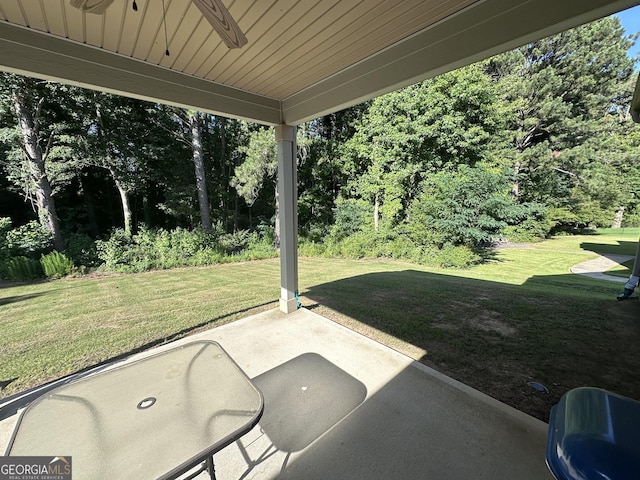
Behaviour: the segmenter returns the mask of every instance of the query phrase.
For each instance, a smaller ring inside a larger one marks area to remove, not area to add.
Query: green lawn
[[[557,238],[538,244],[497,250],[486,264],[467,270],[438,270],[404,262],[300,258],[300,289],[304,306],[386,343],[447,374],[539,418],[546,419],[550,407],[569,388],[592,384],[640,399],[640,339],[639,306],[637,300],[615,301],[622,284],[570,275],[570,266],[597,256],[594,252],[635,253],[638,230],[620,235],[595,235]],[[1,392],[4,396],[149,346],[277,306],[279,291],[279,264],[277,259],[127,275],[85,277],[24,285],[0,285],[0,380],[17,379]],[[532,379],[548,386],[550,394],[540,394],[525,384]]]

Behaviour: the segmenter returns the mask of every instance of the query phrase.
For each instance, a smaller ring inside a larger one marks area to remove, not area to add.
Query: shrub
[[[136,235],[130,236],[119,229],[113,231],[109,239],[97,242],[98,256],[104,262],[102,268],[113,271],[128,272],[137,272],[155,269],[166,269],[183,266],[205,265],[218,262],[224,257],[225,250],[215,238],[214,234],[205,232],[201,228],[191,231],[181,228],[170,231],[162,229],[155,230],[143,226]]]
[[[13,281],[28,281],[42,276],[42,269],[39,261],[23,256],[17,256],[19,257],[14,257],[5,262],[4,267],[8,278]]]
[[[66,248],[64,253],[72,260],[75,265],[80,265],[88,267],[96,267],[99,262],[96,245],[95,241],[88,235],[80,233],[74,233],[66,236],[65,241]]]
[[[238,231],[220,236],[219,241],[220,245],[222,246],[226,253],[231,254],[237,253],[247,248],[252,240],[251,236],[251,232],[248,230],[238,230]]]
[[[10,252],[7,241],[7,234],[11,229],[12,223],[10,218],[6,217],[0,217],[0,264],[4,260],[10,258]]]
[[[417,263],[444,268],[466,268],[481,262],[481,257],[470,247],[447,244],[440,247],[433,245],[423,245],[415,243],[410,236],[402,232],[385,231],[354,234],[338,242],[334,241],[327,242],[323,249],[313,248],[303,244],[302,253],[309,255],[314,254],[318,255],[351,258],[392,258],[411,261]]]
[[[114,229],[107,240],[100,240],[96,241],[97,256],[103,262],[103,266],[108,270],[119,271],[135,271],[130,268],[134,255],[135,243],[132,237],[122,229]]]
[[[13,229],[6,233],[6,238],[7,246],[11,256],[29,256],[34,258],[38,258],[38,256],[51,250],[53,240],[50,232],[35,221],[31,221],[24,225]]]
[[[256,233],[262,242],[263,241],[269,243],[273,247],[275,244],[275,226],[270,223],[265,221],[261,221],[256,227]]]
[[[509,192],[509,179],[505,172],[497,171],[481,166],[471,167],[461,164],[456,172],[442,171],[427,178],[422,185],[422,192],[409,208],[407,228],[416,243],[424,245],[435,244],[443,248],[448,244],[474,246],[480,243],[490,241],[508,225],[519,223],[526,218],[537,213],[532,207],[515,204]]]
[[[305,239],[301,239],[298,250],[298,254],[301,256],[309,256],[307,257],[321,256],[325,255],[328,246],[324,243],[319,243]]]
[[[622,228],[635,228],[640,227],[640,211],[635,210],[630,213],[625,215],[623,219]]]
[[[46,277],[51,278],[59,278],[71,274],[74,266],[73,261],[65,255],[56,251],[41,256],[40,263]]]
[[[336,241],[340,241],[360,232],[365,228],[371,226],[371,208],[367,201],[360,199],[347,199],[339,198],[336,203],[336,207],[334,210],[334,224],[330,232],[330,237]]]
[[[446,245],[438,251],[435,261],[436,265],[443,268],[466,268],[481,262],[481,257],[470,248],[466,246],[460,246]]]

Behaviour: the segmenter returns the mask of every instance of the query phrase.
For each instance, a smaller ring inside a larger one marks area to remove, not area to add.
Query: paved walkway
[[[580,263],[570,268],[571,273],[587,276],[598,279],[612,281],[620,283],[626,283],[627,278],[609,275],[605,274],[606,271],[616,266],[634,258],[634,256],[626,255],[608,254],[604,254],[595,259]]]

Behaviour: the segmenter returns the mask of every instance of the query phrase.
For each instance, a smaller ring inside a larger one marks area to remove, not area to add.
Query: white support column
[[[277,143],[278,165],[278,181],[280,228],[280,251],[281,285],[280,309],[287,314],[297,310],[297,303],[296,294],[298,290],[298,259],[297,255],[298,239],[297,196],[297,166],[296,127],[282,124],[275,127],[275,138]]]

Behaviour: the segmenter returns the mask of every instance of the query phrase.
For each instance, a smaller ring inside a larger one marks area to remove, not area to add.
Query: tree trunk
[[[221,144],[219,162],[221,175],[223,176],[224,185],[226,186],[221,193],[221,198],[220,207],[222,212],[225,231],[228,231],[229,217],[229,202],[230,204],[229,193],[231,187],[225,166],[226,164],[225,160],[226,154],[226,118],[222,117],[218,117],[218,121],[220,122],[220,140]]]
[[[152,212],[151,201],[149,197],[150,193],[145,193],[142,198],[143,204],[143,208],[144,222],[146,226],[153,227],[154,223],[152,219]]]
[[[112,168],[108,168],[114,180],[115,184],[120,196],[123,216],[124,229],[127,234],[132,235],[132,216],[130,204],[129,199],[128,191],[124,183],[119,180],[115,172]]]
[[[238,229],[238,225],[239,205],[239,195],[235,194],[234,197],[234,206],[233,227],[233,232],[236,232]]]
[[[625,207],[621,205],[615,213],[614,219],[612,223],[611,228],[621,228],[622,224]]]
[[[192,137],[192,154],[195,170],[196,184],[198,195],[201,223],[202,228],[208,232],[212,230],[211,221],[207,190],[203,156],[202,135],[202,114],[198,112],[190,112],[189,116],[189,120]]]
[[[379,228],[379,207],[380,209],[379,195],[377,192],[375,196],[374,211],[374,230],[377,232]]]
[[[87,189],[83,181],[81,173],[78,173],[78,179],[80,187],[82,193],[89,222],[90,233],[93,238],[97,238],[99,234],[99,228],[97,218],[95,211],[93,197],[89,189]]]
[[[52,142],[53,134],[50,136],[47,147],[47,151],[43,152],[39,142],[39,130],[40,112],[44,98],[41,99],[34,114],[29,109],[26,89],[27,85],[23,84],[21,88],[14,90],[12,96],[13,104],[22,136],[22,146],[28,161],[30,176],[35,192],[40,223],[52,234],[54,249],[61,252],[64,250],[64,243],[61,234],[59,222],[52,193],[52,189],[45,170],[45,160]]]
[[[278,250],[280,247],[280,232],[279,197],[279,191],[277,183],[277,179],[276,178],[275,193],[275,222],[274,247]]]
[[[511,191],[512,198],[517,202],[519,198],[520,194],[520,188],[519,177],[521,165],[519,161],[516,161],[513,167],[513,171],[514,177],[513,183]]]

